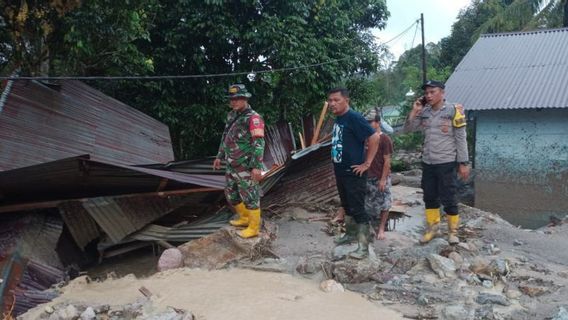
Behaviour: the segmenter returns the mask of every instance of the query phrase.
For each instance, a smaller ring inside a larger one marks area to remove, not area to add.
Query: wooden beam
[[[327,113],[328,106],[328,102],[326,101],[323,106],[320,115],[316,128],[311,141],[310,145],[313,145],[317,143],[320,131],[324,120]]]
[[[298,133],[301,145],[301,149],[305,149],[306,145],[303,137],[301,132]]]

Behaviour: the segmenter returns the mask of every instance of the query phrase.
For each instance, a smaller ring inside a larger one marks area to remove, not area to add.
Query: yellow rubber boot
[[[243,202],[241,202],[235,206],[235,209],[239,217],[237,220],[232,220],[229,222],[232,226],[239,227],[247,227],[249,223],[249,213],[245,206]]]
[[[251,209],[253,210],[248,210],[249,214],[249,223],[247,228],[243,230],[238,232],[238,235],[243,238],[249,238],[257,236],[259,233],[261,220],[260,217],[261,214],[260,209]]]
[[[454,245],[459,243],[460,242],[458,236],[457,238],[457,234],[459,223],[459,215],[449,215],[448,213],[447,217],[448,223],[448,240],[449,244]]]
[[[439,232],[440,216],[440,211],[439,207],[434,209],[426,209],[425,212],[427,227],[426,231],[420,241],[422,243],[427,243],[437,236]]]

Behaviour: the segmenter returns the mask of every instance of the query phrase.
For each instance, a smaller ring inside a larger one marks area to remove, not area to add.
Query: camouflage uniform
[[[262,161],[265,146],[264,133],[264,123],[262,117],[249,106],[241,113],[232,111],[228,114],[225,128],[217,156],[218,159],[222,159],[226,161],[226,181],[225,194],[228,202],[234,206],[241,202],[244,203],[247,209],[258,209],[260,206],[260,196],[259,183],[253,180],[251,176],[252,169],[256,169],[263,170],[264,166]]]

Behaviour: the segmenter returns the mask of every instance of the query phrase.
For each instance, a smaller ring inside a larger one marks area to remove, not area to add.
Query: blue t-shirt
[[[365,140],[376,132],[368,123],[362,115],[355,111],[349,109],[347,113],[336,118],[333,126],[331,155],[336,173],[351,171],[351,166],[364,163],[365,144]]]

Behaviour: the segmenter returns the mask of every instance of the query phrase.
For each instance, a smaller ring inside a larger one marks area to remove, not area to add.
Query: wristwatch
[[[469,165],[469,162],[468,161],[463,161],[465,162],[459,162],[460,165],[467,165],[465,166]]]

